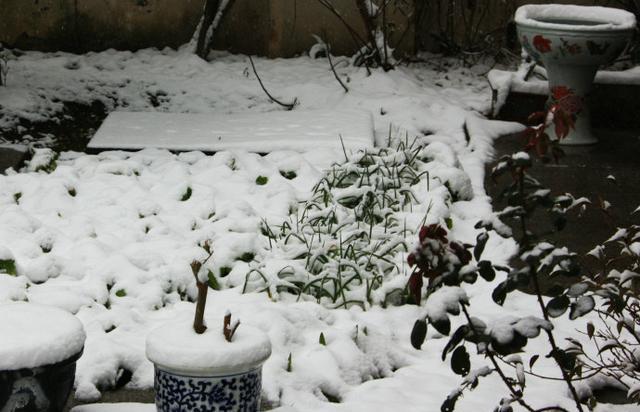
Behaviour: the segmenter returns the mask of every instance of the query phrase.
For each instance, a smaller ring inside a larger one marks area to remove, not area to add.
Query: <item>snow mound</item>
[[[65,311],[57,308],[29,303],[19,302],[0,305],[0,358],[0,370],[14,370],[49,365],[68,359],[82,350],[85,338],[85,334],[82,324],[77,318]]]

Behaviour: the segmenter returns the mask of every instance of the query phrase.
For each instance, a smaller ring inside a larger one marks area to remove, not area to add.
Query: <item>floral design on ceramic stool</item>
[[[623,50],[634,32],[636,24],[635,16],[623,10],[601,7],[548,4],[522,6],[517,10],[515,20],[524,50],[539,63],[543,64],[547,71],[550,91],[549,104],[559,103],[559,107],[568,112],[574,122],[573,128],[561,143],[569,145],[593,144],[599,140],[591,133],[589,108],[586,102],[592,87],[593,80],[600,65],[606,64],[616,58]]]
[[[209,377],[196,377],[184,376],[162,370],[156,367],[155,374],[156,407],[159,412],[171,412],[185,409],[215,412],[227,412],[234,411],[251,412],[258,411],[259,400],[261,392],[261,374],[259,369],[254,370],[233,376]]]

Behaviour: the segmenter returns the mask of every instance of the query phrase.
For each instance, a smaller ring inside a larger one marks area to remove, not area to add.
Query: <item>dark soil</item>
[[[101,103],[96,101],[89,105],[72,102],[66,102],[64,111],[54,119],[44,122],[34,122],[22,120],[19,127],[10,130],[0,131],[0,136],[13,143],[24,143],[27,135],[31,136],[28,142],[35,142],[53,137],[54,143],[51,148],[57,151],[85,151],[87,144],[108,113],[106,107]]]

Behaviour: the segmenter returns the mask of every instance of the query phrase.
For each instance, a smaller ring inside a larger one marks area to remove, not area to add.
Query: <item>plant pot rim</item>
[[[71,364],[76,363],[80,358],[84,352],[84,346],[80,351],[69,357],[58,362],[41,365],[30,367],[26,367],[14,369],[10,369],[0,370],[0,374],[7,373],[13,373],[17,372],[22,374],[26,374],[30,373],[34,375],[39,373],[42,370],[53,368],[64,367]]]
[[[226,374],[246,372],[260,367],[268,358],[271,354],[271,343],[267,335],[259,329],[243,324],[239,327],[232,342],[226,342],[223,336],[221,328],[210,327],[204,334],[199,335],[194,332],[191,324],[183,321],[173,321],[154,330],[147,336],[146,345],[146,357],[159,368],[168,372],[188,376],[221,376]]]
[[[30,369],[61,363],[80,355],[83,351],[86,335],[82,324],[78,318],[68,312],[56,307],[24,302],[0,303],[0,337],[0,370],[15,370]]]
[[[609,34],[617,34],[626,32],[630,34],[636,29],[636,17],[628,11],[609,7],[595,6],[586,6],[563,4],[520,5],[515,14],[515,22],[518,27],[547,32],[551,32],[565,35],[573,33],[605,36]],[[571,21],[577,24],[562,23],[562,21]],[[586,24],[578,24],[582,21]]]
[[[203,368],[197,369],[173,368],[154,362],[154,366],[158,369],[165,372],[182,377],[191,378],[210,378],[229,377],[245,375],[245,374],[260,370],[264,362],[248,364],[250,363],[237,365],[236,367],[231,367],[226,369],[216,368]]]

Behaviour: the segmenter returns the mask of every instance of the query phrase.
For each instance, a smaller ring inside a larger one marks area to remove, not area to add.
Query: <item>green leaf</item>
[[[0,260],[0,273],[5,273],[12,276],[16,276],[17,272],[14,260],[9,259],[7,260]]]
[[[451,395],[449,395],[445,401],[443,403],[440,408],[441,412],[453,412],[455,409],[455,405],[462,392],[460,390],[459,392],[455,392]]]
[[[429,321],[440,334],[445,335],[449,335],[451,327],[451,324],[449,319],[446,315],[444,318],[437,319],[435,320],[429,319]]]
[[[460,344],[468,333],[470,329],[468,325],[462,325],[453,333],[449,341],[443,350],[442,356],[442,360],[444,361],[448,353]]]
[[[182,194],[181,201],[186,201],[190,199],[192,195],[192,189],[189,187],[187,187],[186,191],[183,195]]]
[[[321,331],[319,338],[319,344],[325,346],[327,345],[326,340],[324,335]]]
[[[451,368],[453,372],[459,375],[464,376],[469,373],[470,369],[470,358],[465,346],[458,346],[454,351],[451,358]]]
[[[219,271],[220,277],[224,278],[230,274],[232,270],[232,268],[227,266],[222,266],[224,267],[220,267]]]
[[[494,302],[501,306],[503,305],[507,295],[507,284],[506,286],[507,281],[504,281],[497,285],[497,287],[493,290],[492,294],[492,298]]]
[[[215,290],[220,290],[220,286],[215,276],[211,270],[208,270],[208,281],[209,287],[210,287]]]
[[[295,171],[280,171],[280,174],[285,178],[289,180],[291,180],[297,177],[297,175]]]
[[[593,338],[595,331],[595,327],[593,323],[592,322],[588,322],[587,325],[587,334],[591,340]]]
[[[529,364],[529,368],[532,369],[534,365],[539,358],[539,356],[537,353],[530,358]]]
[[[445,218],[444,220],[447,227],[450,231],[453,227],[453,220],[450,218]]]
[[[576,300],[578,301],[572,303],[571,306],[569,318],[572,320],[576,319],[587,314],[593,310],[595,306],[595,299],[591,296],[582,296]]]
[[[292,353],[290,353],[288,357],[287,364],[287,372],[292,372]]]
[[[116,291],[115,295],[118,297],[123,297],[127,296],[126,290],[124,289],[120,289]]]
[[[581,296],[586,292],[588,291],[589,287],[588,283],[581,282],[571,285],[568,290],[567,293],[568,296],[573,298],[577,298]]]
[[[546,309],[550,317],[556,318],[564,314],[569,307],[570,303],[569,298],[565,295],[561,295],[550,300],[546,305]]]
[[[480,261],[478,264],[479,274],[482,278],[489,282],[493,281],[495,278],[496,273],[490,261]]]
[[[481,232],[478,236],[477,235],[476,244],[474,248],[474,255],[475,259],[479,262],[482,254],[485,248],[487,242],[489,238],[489,236],[487,232]]]
[[[258,176],[255,181],[256,184],[259,185],[266,185],[268,182],[268,178],[265,176]]]
[[[245,252],[237,259],[247,263],[251,262],[255,257],[255,254],[251,252]]]
[[[422,345],[426,339],[427,331],[427,325],[426,320],[418,319],[414,324],[411,334],[411,344],[415,349],[420,350]]]

